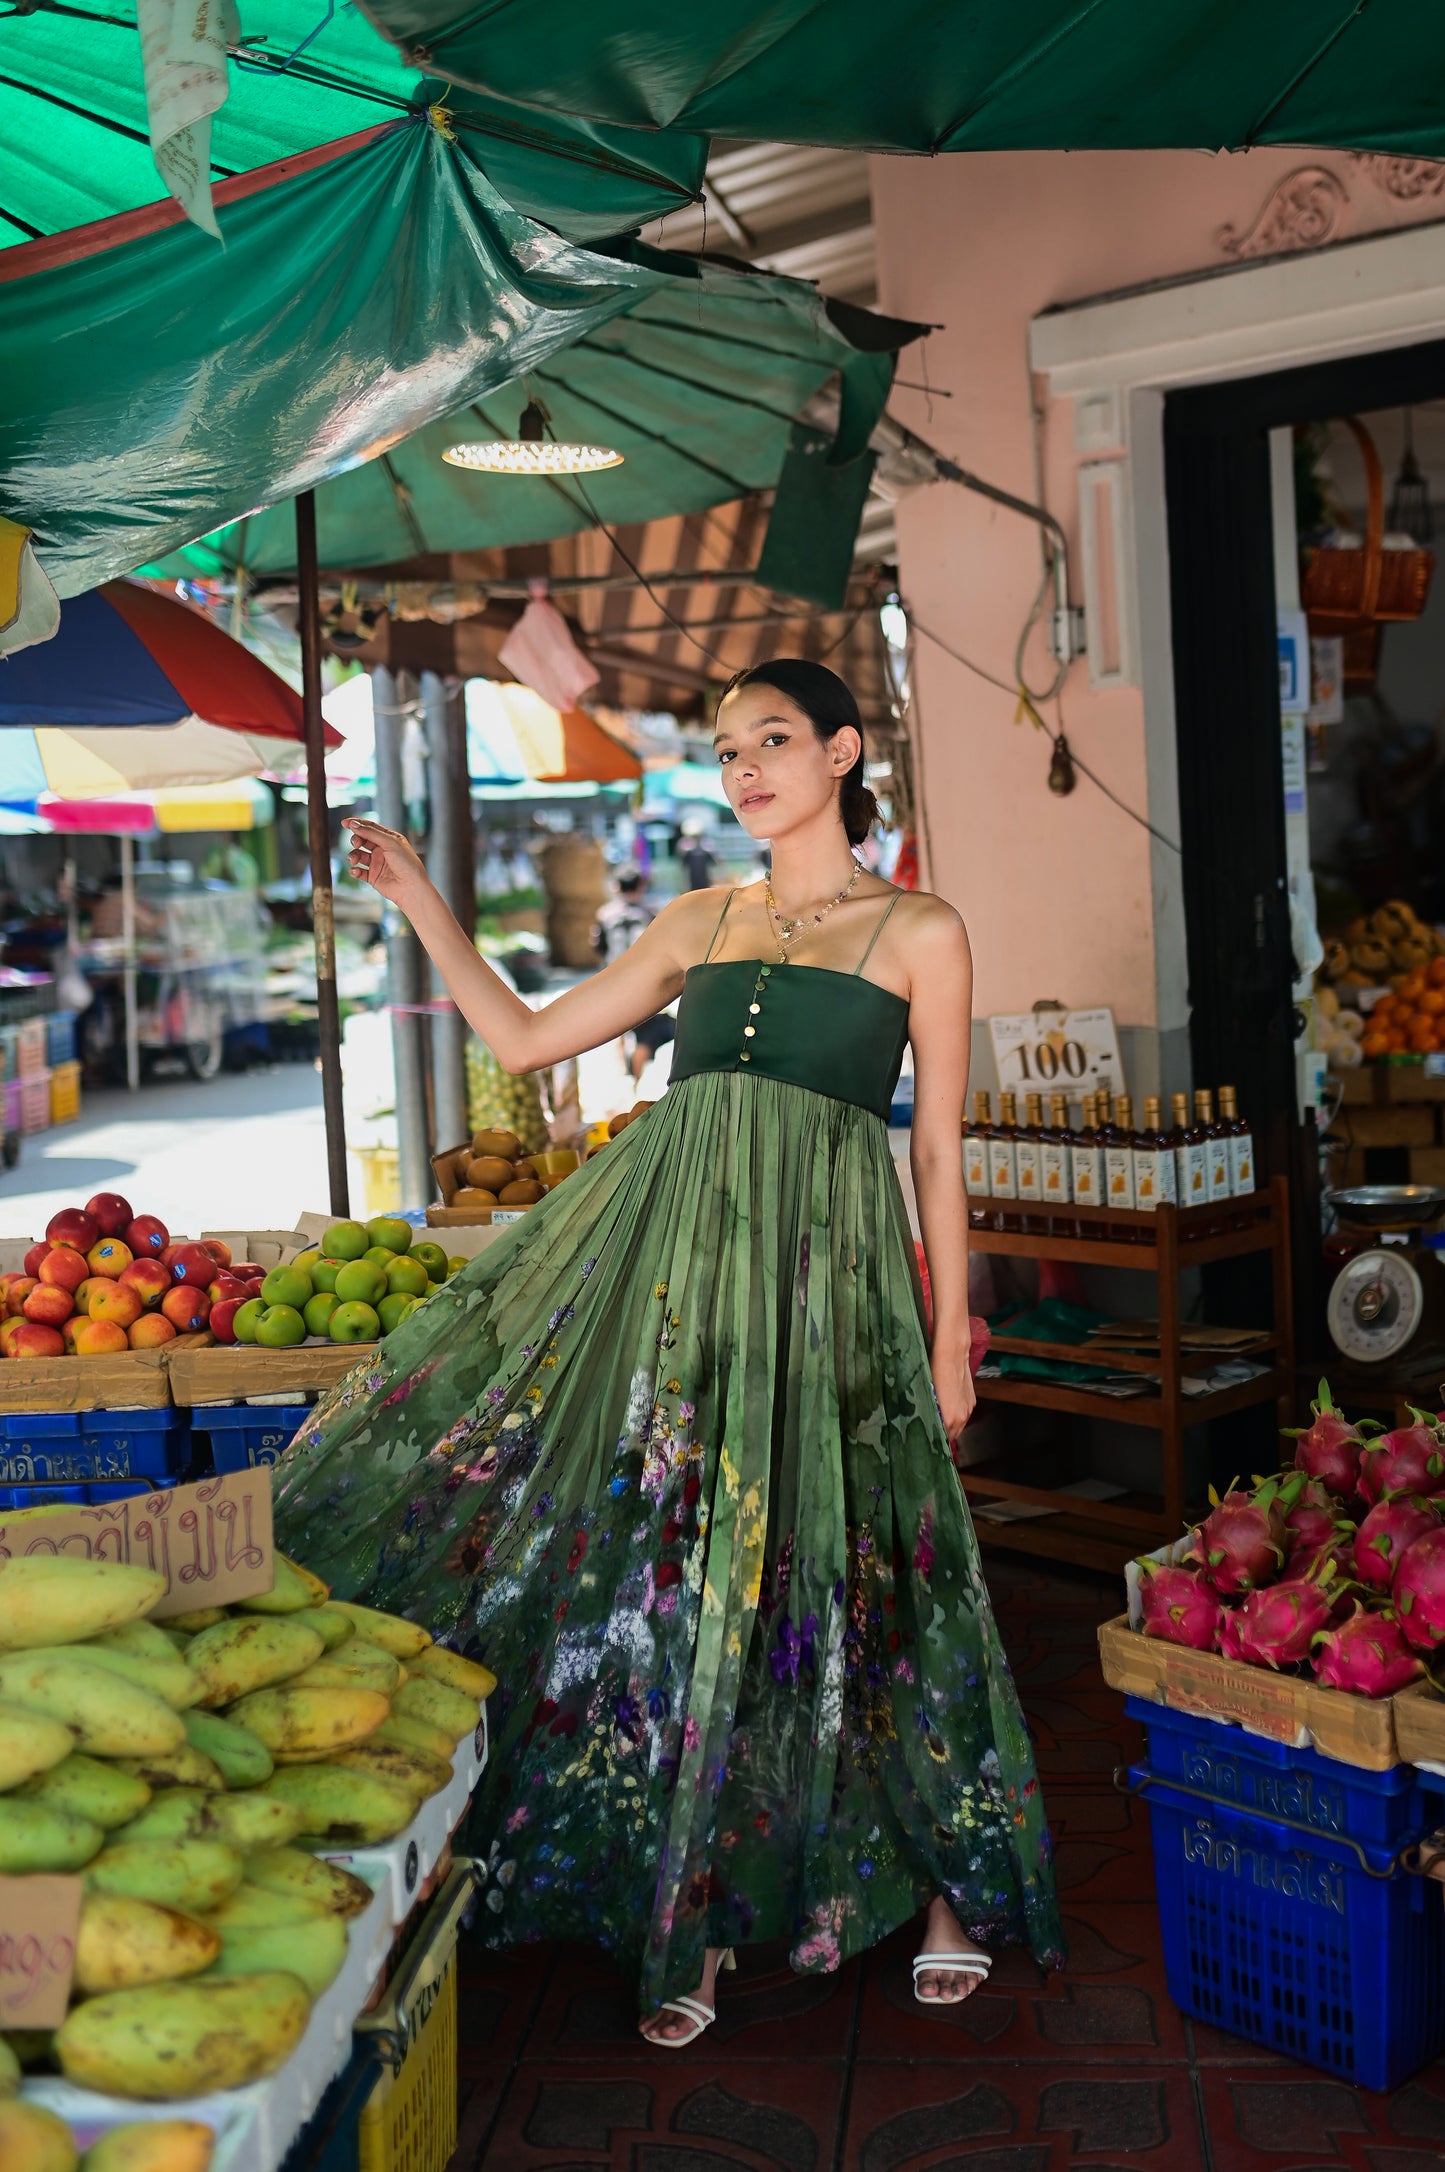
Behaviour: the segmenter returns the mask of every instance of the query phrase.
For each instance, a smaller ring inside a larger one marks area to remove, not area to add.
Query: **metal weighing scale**
[[[1326,1197],[1342,1225],[1326,1243],[1326,1258],[1339,1264],[1327,1298],[1326,1317],[1331,1340],[1344,1361],[1341,1381],[1384,1390],[1404,1389],[1445,1368],[1445,1233],[1435,1229],[1445,1211],[1445,1187],[1382,1185],[1331,1191]]]

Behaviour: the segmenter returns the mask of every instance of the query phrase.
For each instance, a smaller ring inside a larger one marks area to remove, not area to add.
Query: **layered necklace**
[[[817,912],[791,917],[781,912],[773,893],[770,876],[764,876],[765,900],[771,926],[781,962],[787,963],[790,949],[849,897],[865,870],[863,864],[855,858],[851,877],[835,896]]]

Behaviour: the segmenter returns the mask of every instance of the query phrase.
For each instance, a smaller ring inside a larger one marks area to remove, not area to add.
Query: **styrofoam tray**
[[[466,1811],[467,1805],[488,1760],[488,1732],[486,1706],[482,1703],[474,1736],[465,1738],[454,1753],[452,1783],[424,1802],[415,1820],[393,1840],[378,1847],[342,1852],[323,1848],[313,1851],[375,1883],[385,1876],[391,1883],[395,1924],[400,1924],[409,1912],[419,1890],[436,1865]]]

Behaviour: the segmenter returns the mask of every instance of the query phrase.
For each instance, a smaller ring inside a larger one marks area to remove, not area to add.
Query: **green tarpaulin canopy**
[[[1334,145],[1432,157],[1445,154],[1445,11],[1407,0],[1017,0],[1010,6],[925,0],[718,0],[690,10],[659,0],[360,0],[377,26],[439,73],[539,108],[647,130],[694,129],[720,135],[913,152],[1011,148],[1236,148],[1259,143]]]

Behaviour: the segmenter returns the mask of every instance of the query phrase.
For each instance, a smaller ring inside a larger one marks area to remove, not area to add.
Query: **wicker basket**
[[[1346,683],[1372,684],[1378,656],[1378,624],[1418,619],[1425,606],[1435,562],[1434,552],[1421,549],[1383,550],[1384,500],[1382,469],[1372,436],[1356,417],[1342,418],[1359,446],[1366,470],[1367,502],[1366,532],[1362,549],[1322,547],[1302,552],[1301,597],[1312,635],[1346,637],[1345,673]]]

